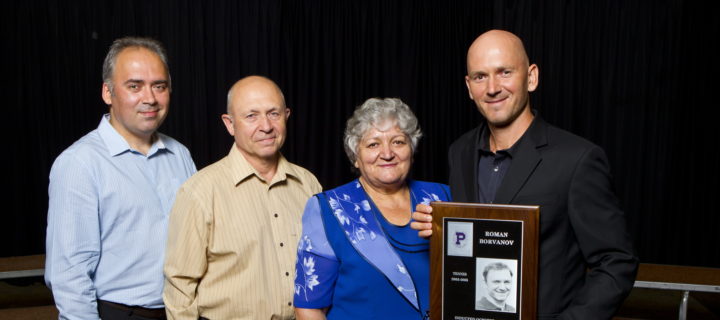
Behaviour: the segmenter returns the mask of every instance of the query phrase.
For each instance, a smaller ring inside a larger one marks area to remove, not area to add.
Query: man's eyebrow
[[[125,83],[145,83],[145,80],[139,79],[129,79],[124,82]],[[165,84],[170,82],[167,80],[155,80],[149,83],[154,84]]]
[[[279,106],[273,106],[268,109],[263,111],[263,110],[256,108],[252,108],[247,111],[250,113],[256,113],[269,112],[281,110],[281,107]]]
[[[138,79],[129,79],[124,82],[125,84],[130,83],[144,83],[144,80]]]
[[[517,68],[511,65],[502,65],[497,67],[497,70],[501,71],[508,70],[513,70],[517,69]]]

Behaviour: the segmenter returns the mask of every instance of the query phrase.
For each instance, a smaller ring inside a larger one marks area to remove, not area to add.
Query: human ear
[[[533,92],[537,87],[539,83],[539,69],[537,65],[533,64],[529,66],[528,71],[528,90],[529,92]]]
[[[111,105],[112,103],[111,96],[112,98],[112,93],[107,83],[103,82],[101,93],[102,98],[107,105]]]
[[[228,132],[231,136],[234,136],[234,131],[233,120],[231,116],[227,114],[223,114],[221,117],[222,120]]]
[[[470,86],[470,80],[469,76],[466,75],[465,78],[465,83],[468,90],[469,99],[474,100]]]

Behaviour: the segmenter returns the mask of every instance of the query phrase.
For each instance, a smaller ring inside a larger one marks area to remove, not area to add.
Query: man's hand
[[[416,211],[412,213],[412,217],[411,228],[418,231],[418,235],[423,238],[429,238],[432,234],[432,214],[432,207],[427,205],[421,204],[416,205]]]

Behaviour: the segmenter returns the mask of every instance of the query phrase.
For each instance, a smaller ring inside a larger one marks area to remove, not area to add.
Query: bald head
[[[531,122],[533,117],[530,107],[529,93],[536,89],[539,77],[538,66],[529,64],[529,60],[521,40],[510,32],[499,30],[492,30],[482,34],[473,42],[468,51],[467,58],[467,73],[465,80],[469,95],[491,128],[509,128],[504,132],[512,132],[515,136],[519,137]],[[514,143],[515,137],[507,140]]]
[[[502,54],[517,60],[513,62],[519,63],[525,67],[529,67],[529,59],[521,39],[512,33],[502,30],[491,30],[482,34],[473,42],[468,50],[467,56],[468,64],[468,75],[473,71],[470,68],[470,61],[475,58],[492,54]]]
[[[231,88],[228,93],[227,100],[227,113],[232,115],[233,97],[237,95],[249,95],[264,94],[277,95],[282,102],[282,107],[285,107],[284,95],[278,86],[271,80],[265,77],[259,76],[248,76],[236,82]]]
[[[281,148],[284,142],[286,133],[286,122],[290,114],[290,109],[286,107],[283,95],[279,87],[270,79],[259,76],[250,76],[240,80],[233,85],[228,94],[228,113],[221,116],[229,134],[234,137],[236,147],[243,155],[246,160],[257,170],[262,171],[263,177],[270,181],[275,171],[267,168],[277,168]]]

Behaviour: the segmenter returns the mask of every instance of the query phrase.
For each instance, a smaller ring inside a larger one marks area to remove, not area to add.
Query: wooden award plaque
[[[430,245],[430,320],[478,320],[482,319],[523,320],[535,319],[537,310],[537,295],[539,220],[539,206],[496,205],[444,202],[433,202],[433,234]]]

